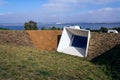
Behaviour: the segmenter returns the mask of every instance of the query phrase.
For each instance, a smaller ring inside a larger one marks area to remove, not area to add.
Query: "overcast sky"
[[[0,0],[0,23],[8,23],[25,22],[31,20],[33,20],[37,22],[64,22],[62,23],[71,22],[120,22],[120,0]]]

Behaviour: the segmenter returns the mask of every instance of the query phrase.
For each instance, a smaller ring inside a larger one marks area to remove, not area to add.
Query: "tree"
[[[33,30],[38,30],[37,23],[35,21],[33,25],[33,27],[34,25]]]
[[[46,28],[45,27],[41,27],[41,30],[46,30]]]
[[[58,27],[54,27],[54,26],[50,29],[53,30],[60,30],[62,29]]]
[[[116,30],[119,32],[120,32],[120,27],[115,27],[111,29]]]
[[[86,30],[92,30],[90,28],[86,28]]]
[[[27,30],[30,30],[29,23],[25,23],[24,27],[26,31]]]
[[[57,30],[57,28],[53,26],[51,29],[52,30]]]
[[[107,32],[109,30],[107,28],[103,27],[101,27],[100,30],[102,32]]]
[[[54,26],[49,28],[43,27],[41,27],[41,30],[62,30],[62,28],[56,27]]]
[[[25,30],[38,30],[37,23],[33,21],[29,21],[28,23],[27,21],[24,25]]]

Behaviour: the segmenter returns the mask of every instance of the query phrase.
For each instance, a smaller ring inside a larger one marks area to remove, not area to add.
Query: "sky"
[[[106,22],[120,22],[120,0],[0,0],[0,23],[23,23],[28,21],[31,20],[38,22],[45,22],[43,23],[56,22],[66,23],[77,22],[90,22],[94,23],[99,22],[97,23]]]

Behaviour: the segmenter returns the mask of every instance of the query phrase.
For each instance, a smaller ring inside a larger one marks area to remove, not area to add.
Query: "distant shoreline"
[[[120,27],[120,23],[69,23],[55,24],[57,23],[46,24],[38,23],[38,28],[41,29],[41,27],[50,28],[54,26],[55,27],[64,28],[62,27],[67,27],[72,25],[75,26],[73,25],[78,25],[84,29],[88,28],[93,29],[99,29],[101,27],[111,28],[116,27]],[[24,24],[20,23],[22,24],[20,24],[14,23],[16,24],[10,23],[3,23],[5,24],[1,23],[3,24],[0,23],[0,28],[5,28],[13,30],[24,30]]]

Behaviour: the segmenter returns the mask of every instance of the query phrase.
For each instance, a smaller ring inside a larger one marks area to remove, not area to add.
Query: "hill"
[[[89,43],[88,57],[90,59],[94,59],[95,57],[99,57],[98,56],[103,54],[115,47],[120,44],[120,32],[119,34],[111,33],[104,33],[100,32],[102,33],[97,32],[95,33],[91,33],[90,44]]]
[[[7,30],[0,30],[0,44],[7,44],[16,45],[25,46],[34,47],[34,43],[33,45],[32,41],[29,36],[27,32],[23,31]]]
[[[0,30],[8,30],[10,29],[4,28],[0,28]]]
[[[101,66],[105,65],[107,70],[106,69],[106,73],[110,75],[113,79],[114,80],[119,80],[120,78],[120,44],[116,46],[110,50],[106,52],[101,55],[96,57],[97,58],[95,58],[90,61],[97,65]]]
[[[120,64],[120,38],[120,34],[116,34],[98,33],[91,33],[91,38],[90,42],[88,58],[81,58],[63,54],[61,53],[56,52],[55,50],[59,41],[59,37],[61,33],[61,31],[34,31],[21,31],[1,30],[0,33],[0,80],[25,80],[23,79],[32,80],[48,79],[51,80],[75,80],[73,79],[82,80],[119,80],[120,78],[120,68],[119,70]],[[39,48],[43,49],[52,50],[54,51],[44,51],[39,49]]]
[[[3,80],[42,80],[76,80],[111,80],[112,78],[103,71],[100,67],[101,66],[95,65],[92,63],[83,58],[76,57],[55,52],[56,51],[41,51],[33,48],[20,46],[4,45],[0,45],[0,79]]]

